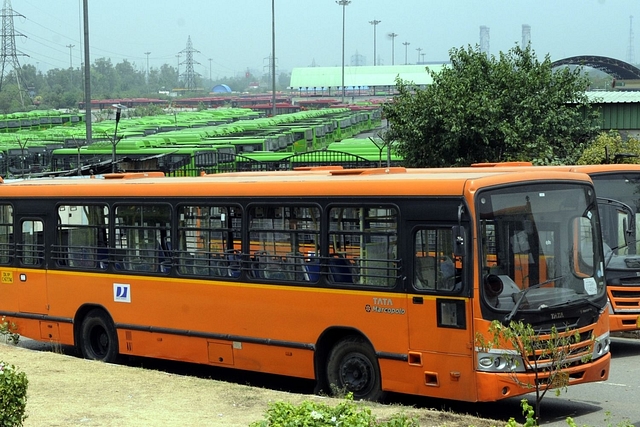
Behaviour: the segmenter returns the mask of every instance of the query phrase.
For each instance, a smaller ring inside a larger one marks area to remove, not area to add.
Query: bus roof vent
[[[486,167],[503,167],[526,166],[533,166],[532,162],[524,161],[513,161],[509,162],[495,162],[479,163],[475,163],[470,166],[475,167],[481,168]]]
[[[368,175],[387,174],[391,174],[406,173],[406,168],[402,167],[390,167],[386,168],[366,168],[352,169],[334,170],[330,171],[330,175]]]
[[[104,179],[134,179],[151,178],[164,177],[165,176],[163,172],[126,172],[124,173],[111,173],[103,175]]]

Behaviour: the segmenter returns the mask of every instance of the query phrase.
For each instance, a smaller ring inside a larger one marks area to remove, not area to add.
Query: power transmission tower
[[[275,76],[277,76],[278,69],[277,64],[277,58],[274,59],[272,55],[267,56],[269,57],[263,59],[268,60],[268,64],[263,67],[266,71],[266,76],[267,74],[269,80],[269,84],[268,85],[271,90],[272,88],[274,75],[273,74],[275,69]]]
[[[24,101],[22,93],[24,84],[21,84],[22,78],[20,71],[21,69],[18,59],[18,55],[25,56],[29,56],[21,52],[17,51],[15,41],[15,36],[20,36],[25,37],[22,33],[15,33],[13,19],[14,16],[25,17],[13,11],[10,0],[4,0],[2,11],[2,43],[0,53],[0,59],[2,63],[0,75],[0,92],[2,89],[2,85],[5,74],[5,69],[8,64],[12,66],[17,82],[21,105],[24,107]]]
[[[189,35],[186,48],[179,53],[181,54],[185,53],[186,59],[181,63],[186,65],[186,69],[182,76],[184,76],[185,88],[188,90],[196,90],[196,76],[200,75],[194,71],[194,65],[199,65],[201,64],[193,59],[193,53],[199,53],[199,51],[193,48],[191,40]]]

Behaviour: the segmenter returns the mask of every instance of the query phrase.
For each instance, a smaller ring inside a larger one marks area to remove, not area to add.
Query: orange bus
[[[578,331],[582,339],[573,345],[567,372],[571,385],[607,379],[610,361],[608,319],[600,225],[594,188],[589,176],[570,172],[511,172],[494,169],[432,174],[400,168],[343,170],[326,168],[304,171],[217,174],[197,177],[170,178],[152,174],[111,174],[93,178],[47,178],[0,183],[0,315],[17,325],[20,336],[76,346],[84,358],[113,362],[121,355],[152,357],[313,379],[319,391],[351,391],[356,399],[377,400],[387,391],[466,401],[494,401],[531,392],[527,386],[546,377],[519,365],[496,363],[508,349],[481,349],[476,334],[487,335],[491,321],[524,321],[543,336],[554,326],[560,331]]]
[[[512,162],[510,163],[483,163],[472,165],[473,168],[490,167],[497,167],[508,170],[517,170],[521,167],[531,166],[536,170],[564,170],[588,174],[593,181],[598,199],[605,252],[605,273],[607,284],[607,293],[609,301],[610,325],[611,332],[627,331],[640,329],[640,244],[638,235],[640,234],[640,165],[632,164],[579,165],[563,166],[533,166],[528,162]],[[441,171],[447,173],[448,169]]]

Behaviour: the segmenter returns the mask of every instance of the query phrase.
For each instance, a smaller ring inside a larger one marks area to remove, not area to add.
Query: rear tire
[[[111,363],[116,362],[119,350],[117,333],[114,324],[108,315],[102,309],[92,309],[84,319],[81,326],[79,346],[83,357],[87,359],[96,360]]]
[[[373,348],[360,337],[351,336],[337,343],[331,351],[327,364],[327,379],[333,393],[352,392],[354,399],[360,400],[381,401],[384,395],[381,387],[381,379],[379,365]]]

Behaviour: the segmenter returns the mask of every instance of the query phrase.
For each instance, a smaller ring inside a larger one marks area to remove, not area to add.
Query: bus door
[[[18,218],[18,227],[16,238],[17,267],[12,281],[19,286],[19,311],[29,313],[47,314],[48,307],[47,290],[47,280],[45,260],[44,220],[39,218],[23,218]]]
[[[408,296],[409,364],[415,366],[424,378],[424,393],[441,398],[451,398],[471,401],[475,399],[475,380],[474,376],[472,315],[470,299],[463,297],[463,258],[454,254],[454,233],[452,227],[433,227],[426,225],[415,225],[412,232],[412,271]]]

